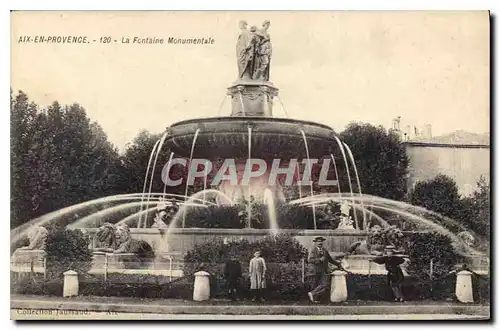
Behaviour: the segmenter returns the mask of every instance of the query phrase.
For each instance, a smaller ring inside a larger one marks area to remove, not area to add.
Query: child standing
[[[250,261],[249,267],[250,281],[251,284],[250,287],[252,294],[252,301],[260,300],[264,301],[263,292],[266,286],[265,279],[265,274],[267,270],[265,260],[261,256],[261,251],[255,251],[254,256]]]
[[[388,284],[391,288],[395,298],[395,301],[403,302],[402,283],[404,279],[404,275],[400,267],[400,265],[404,263],[405,259],[402,257],[394,255],[395,246],[387,246],[385,250],[385,255],[369,260],[379,264],[384,264],[387,271],[387,278]]]

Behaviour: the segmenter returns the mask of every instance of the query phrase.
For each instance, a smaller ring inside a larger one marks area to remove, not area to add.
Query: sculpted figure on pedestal
[[[246,21],[240,21],[240,27],[241,31],[237,41],[237,45],[236,47],[239,78],[245,80],[260,80],[269,81],[269,69],[272,50],[270,36],[267,31],[271,22],[266,20],[259,31],[254,25],[249,30],[247,27],[248,25]]]

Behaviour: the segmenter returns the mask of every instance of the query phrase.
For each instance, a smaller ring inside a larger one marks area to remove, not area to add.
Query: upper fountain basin
[[[292,158],[303,159],[307,157],[302,130],[305,134],[310,158],[320,158],[331,153],[337,143],[335,139],[335,132],[328,126],[312,122],[269,117],[223,117],[205,118],[182,121],[174,124],[170,127],[165,143],[170,150],[174,152],[176,156],[189,157],[191,152],[196,131],[199,130],[193,150],[193,158],[203,158],[212,159],[217,157],[226,158],[249,157],[249,138],[251,134],[251,148],[250,153],[252,158],[270,159],[279,158]]]

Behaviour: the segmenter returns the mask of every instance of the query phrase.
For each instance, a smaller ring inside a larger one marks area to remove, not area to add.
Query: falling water
[[[141,205],[142,201],[138,202],[131,202],[126,204],[122,204],[99,211],[82,218],[67,226],[67,228],[71,229],[80,228],[84,228],[88,223],[92,223],[96,220],[100,220],[117,212],[119,212],[130,208],[134,208]],[[160,202],[158,201],[152,201],[144,202],[148,205],[152,205],[157,204]]]
[[[157,161],[165,140],[168,135],[168,132],[165,132],[161,139],[161,140],[157,149],[155,159],[154,161],[150,179],[149,189],[148,193],[148,197],[147,201],[149,202],[151,194],[154,176]],[[147,227],[147,219],[145,219],[144,226],[145,227]],[[138,229],[141,225],[143,224],[138,224]],[[147,209],[149,205],[146,205],[146,209]]]
[[[142,196],[141,202],[142,201],[144,201],[145,194],[147,185],[147,181],[149,173],[149,171],[153,157],[154,154],[160,142],[160,139],[158,139],[154,145],[151,152],[149,159],[145,176],[144,181]],[[138,228],[140,226],[141,218],[139,218],[138,224]],[[143,206],[141,205],[140,209],[142,210]]]
[[[208,161],[206,161],[204,165],[204,184],[203,191],[205,192],[207,190],[208,170]],[[203,204],[205,204],[206,196],[206,195],[204,192],[203,197]]]
[[[267,206],[268,211],[269,225],[270,230],[273,235],[277,235],[279,232],[279,228],[277,220],[276,209],[273,193],[269,188],[264,189],[264,194],[263,198],[264,202]]]
[[[251,184],[249,180],[248,185],[248,195],[249,197],[247,214],[248,212],[248,219],[247,228],[251,228],[252,207],[252,201],[251,196],[252,198],[251,191]],[[251,161],[250,163],[251,155],[251,150],[252,132],[252,128],[249,124],[248,129],[248,154],[247,165],[245,166],[251,166]],[[246,169],[251,172],[251,167],[250,169]]]
[[[352,165],[354,169],[355,174],[358,187],[359,196],[362,197],[362,194],[360,181],[357,169],[356,163],[355,163],[353,155],[350,148],[349,147],[346,143],[343,143],[345,148],[346,149],[350,159]],[[363,228],[364,230],[368,230],[367,225],[365,208],[363,207],[363,203],[362,199],[360,200],[363,217]]]
[[[304,206],[326,206],[329,201],[341,202],[343,198],[345,199],[349,199],[349,197],[342,197],[342,194],[327,194],[330,196],[326,197],[323,194],[319,195],[315,195],[314,198],[310,198],[306,201],[301,201],[300,204]],[[365,210],[372,217],[379,221],[380,225],[384,227],[388,227],[389,223],[381,217],[374,213],[373,211]],[[363,206],[353,203],[351,204],[354,209],[361,210]],[[300,200],[295,200],[290,202],[290,204],[296,204]]]
[[[342,143],[338,137],[334,135],[334,137],[337,142],[344,160],[345,165],[346,167],[346,171],[348,178],[349,185],[350,191],[351,196],[354,197],[352,186],[351,178],[348,164],[346,156]],[[359,226],[356,212],[353,212],[355,225],[356,229],[359,229]]]
[[[137,217],[142,217],[142,215],[145,215],[147,218],[147,213],[159,210],[157,205],[156,207],[150,208],[146,210],[140,211],[136,213],[134,213],[117,222],[117,225],[126,224],[127,224]]]
[[[410,210],[414,211],[418,211],[425,214],[437,216],[451,223],[461,231],[467,229],[454,220],[443,216],[435,212],[403,202],[365,194],[361,197],[355,197],[343,196],[344,199],[355,201],[360,201],[361,199],[365,201],[365,207],[387,211],[401,216],[406,220],[410,221],[428,228],[431,228],[449,237],[456,245],[476,254],[480,252],[470,247],[461,239],[442,224],[441,223],[437,223],[422,216],[410,213]],[[304,204],[316,201],[327,201],[333,199],[339,198],[339,194],[328,193],[319,195],[314,198],[307,197],[290,202],[290,204]],[[373,217],[378,217],[375,213]],[[357,208],[357,204],[353,204]],[[366,211],[370,213],[367,209]]]
[[[147,209],[149,210],[144,210],[130,215],[116,223],[116,225],[125,224],[129,223],[130,222],[134,219],[138,217],[141,213],[144,214],[154,211],[159,210],[157,209],[161,206],[158,205],[158,206]],[[203,207],[208,207],[205,205],[193,203],[178,203],[179,206],[186,205],[186,206]]]
[[[298,182],[301,181],[299,167],[297,164],[296,170],[297,182],[296,180],[299,192],[299,198],[300,198],[304,197],[302,195],[302,191],[301,184]]]
[[[174,154],[174,152],[171,152],[169,158],[168,163],[167,163],[169,167],[167,168],[168,170],[166,174],[167,176],[169,173],[170,169],[170,165],[172,161]],[[167,193],[166,192],[167,184],[167,178],[162,178],[162,179],[164,183],[163,194]]]
[[[341,190],[339,178],[337,168],[335,159],[333,154],[330,154],[333,163],[335,175],[336,177],[337,183],[339,194],[340,196],[341,194]],[[340,204],[342,202],[340,198],[339,201]]]
[[[393,209],[388,207],[378,206],[373,205],[373,208],[388,211],[402,216],[408,219],[414,220],[420,222],[422,222],[435,230],[440,233],[447,236],[451,239],[455,246],[458,252],[466,252],[470,254],[480,254],[480,252],[469,246],[447,229],[440,225],[422,217],[413,214],[408,212]]]
[[[306,154],[308,161],[309,165],[310,163],[310,156],[307,141],[305,133],[301,128],[300,132],[301,131],[303,138],[305,146]],[[312,209],[313,213],[314,229],[317,229],[316,218],[315,206],[313,204]],[[314,196],[313,185],[312,181],[311,179],[310,189],[311,193],[311,197]]]
[[[84,202],[54,211],[31,220],[12,230],[10,234],[11,238],[11,245],[15,244],[27,234],[28,230],[34,226],[44,226],[60,219],[63,217],[68,217],[72,213],[78,212],[88,207],[92,207],[96,205],[112,202],[131,200],[137,200],[142,198],[142,193],[135,193],[133,194],[126,194],[109,196],[89,201]]]
[[[285,114],[286,118],[289,118],[289,116],[283,103],[280,97],[278,96],[276,96],[279,101],[281,105],[281,107]]]
[[[196,143],[197,138],[200,131],[199,127],[195,132],[193,139],[191,150],[190,152],[189,165],[186,182],[185,195],[186,199],[187,198],[188,192],[188,187],[189,187],[188,183],[190,178],[191,170],[191,164],[193,156],[194,150]]]
[[[185,198],[187,198],[188,194],[189,183],[191,171],[191,166],[194,150],[196,143],[197,138],[200,131],[199,127],[195,132],[193,139],[192,145],[190,153],[189,165],[188,170],[186,182],[185,194]],[[182,227],[184,227],[185,222],[185,218],[183,217],[182,223]]]
[[[225,105],[225,102],[228,97],[227,93],[224,98],[219,108],[218,115],[219,117],[221,113],[221,111],[222,110],[224,103]]]

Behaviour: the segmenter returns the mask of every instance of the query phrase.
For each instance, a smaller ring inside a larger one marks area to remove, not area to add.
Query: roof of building
[[[489,147],[490,143],[490,134],[488,133],[481,134],[469,132],[463,130],[459,130],[452,133],[445,135],[430,138],[426,139],[413,139],[405,142],[409,144],[422,145],[427,144],[432,145],[436,145],[463,146],[478,146]]]

